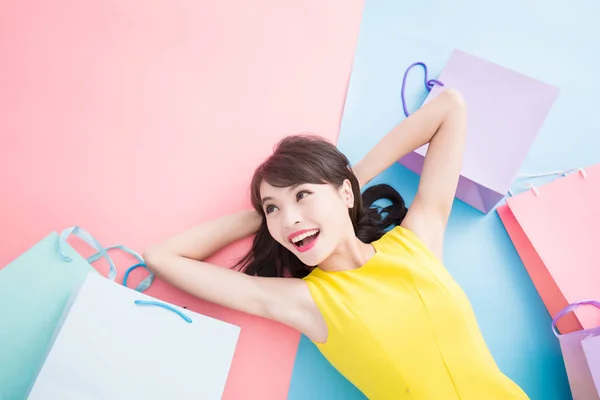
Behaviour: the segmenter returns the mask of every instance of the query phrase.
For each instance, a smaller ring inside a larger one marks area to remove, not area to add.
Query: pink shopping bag
[[[600,214],[597,209],[600,202],[600,163],[517,195],[507,199],[507,204],[498,208],[498,213],[518,253],[549,313],[553,317],[570,304],[583,299],[600,299],[600,269],[597,264],[600,257],[600,246],[598,241],[600,229]],[[575,332],[593,328],[600,325],[600,313],[585,307],[567,315],[556,324],[561,333]]]

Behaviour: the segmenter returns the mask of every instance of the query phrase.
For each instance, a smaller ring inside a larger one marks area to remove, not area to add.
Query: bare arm
[[[229,308],[278,321],[305,332],[308,318],[304,310],[309,310],[310,298],[305,282],[299,279],[255,277],[227,268],[202,261],[224,247],[256,232],[261,222],[261,217],[253,210],[229,215],[200,225],[174,236],[163,243],[147,249],[144,256],[149,269],[162,279],[180,289],[204,300]]]
[[[462,165],[462,158],[466,134],[466,108],[462,96],[456,91],[448,89],[400,123],[390,132],[353,168],[362,186],[402,157],[429,142],[417,194],[402,225],[415,232],[440,259],[442,257],[443,239],[444,233],[454,199]]]

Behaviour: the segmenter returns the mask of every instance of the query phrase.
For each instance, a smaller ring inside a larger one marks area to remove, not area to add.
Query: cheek
[[[348,209],[345,205],[338,201],[338,202],[333,201],[325,207],[322,207],[319,211],[320,222],[327,227],[329,231],[339,231],[345,225],[345,221],[348,217]]]
[[[281,229],[277,221],[273,220],[267,220],[267,226],[269,233],[274,240],[281,244],[285,246],[287,244],[287,240],[283,240],[286,238],[283,238],[281,233]]]
[[[277,238],[275,225],[271,219],[267,219],[267,228],[270,235],[274,238]]]

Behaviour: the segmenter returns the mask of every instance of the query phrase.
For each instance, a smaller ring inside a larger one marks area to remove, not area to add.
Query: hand
[[[264,217],[253,209],[250,210],[246,211],[243,213],[247,213],[247,218],[249,230],[248,236],[257,232],[261,225]]]

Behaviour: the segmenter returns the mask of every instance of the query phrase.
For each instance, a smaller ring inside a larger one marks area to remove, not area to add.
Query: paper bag
[[[508,204],[498,207],[498,213],[525,267],[551,316],[556,316],[558,312],[570,304],[583,299],[600,299],[600,270],[599,266],[600,254],[599,234],[600,230],[600,215],[598,208],[600,201],[600,163],[506,199]],[[600,325],[600,314],[589,308],[582,308],[562,318],[557,325],[560,333],[566,333],[590,329]]]
[[[583,349],[590,372],[593,379],[597,394],[600,396],[600,336],[593,336],[585,338],[582,342]]]
[[[464,97],[468,111],[467,134],[462,168],[455,197],[487,214],[505,197],[541,127],[559,93],[557,88],[522,74],[459,50],[454,50],[438,78],[439,84],[430,84],[431,90],[424,104],[430,101],[448,88],[457,89]],[[428,145],[424,146],[400,159],[399,163],[420,175]]]
[[[555,329],[558,321],[564,316],[578,308],[581,305],[592,305],[596,308],[600,308],[600,302],[593,300],[586,300],[572,303],[557,313],[552,322],[552,328],[554,333],[558,337],[572,394],[574,400],[599,400],[600,396],[598,390],[597,379],[600,372],[598,361],[600,357],[600,335],[600,325],[592,328],[560,335]],[[596,310],[592,307],[588,307],[589,311],[600,314],[600,310]]]
[[[221,399],[240,332],[239,327],[158,300],[103,278],[96,274],[89,274],[82,287],[75,294],[65,308],[64,315],[47,357],[32,388],[28,400],[57,399],[65,400],[86,399],[108,400],[129,399],[191,399],[215,400]]]
[[[109,265],[108,279],[112,281],[116,276],[116,268],[106,250],[119,249],[131,254],[138,264],[144,261],[137,253],[122,246],[116,246],[105,248],[87,232],[78,227],[72,227],[62,231],[60,235],[54,231],[9,264],[0,270],[0,391],[6,399],[24,399],[28,390],[43,360],[53,333],[59,321],[66,303],[74,289],[82,284],[88,273],[98,273],[91,264],[101,258],[105,259]],[[71,234],[84,240],[97,253],[86,260],[71,246],[67,243],[67,239]],[[142,291],[151,284],[154,276],[150,274],[136,289]]]

